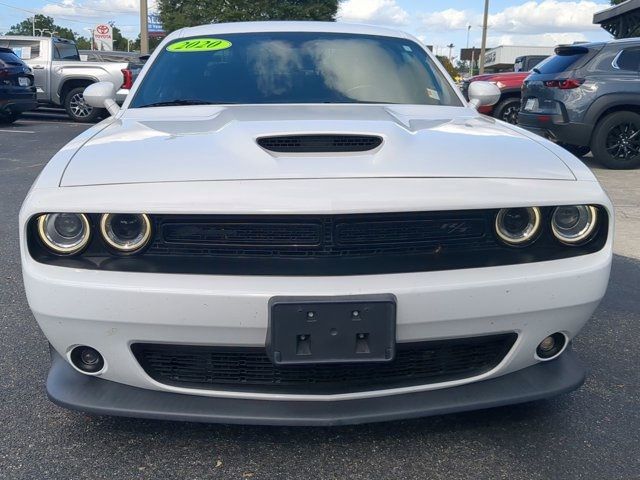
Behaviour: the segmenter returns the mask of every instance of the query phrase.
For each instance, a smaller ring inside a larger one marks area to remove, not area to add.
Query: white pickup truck
[[[0,36],[0,47],[9,47],[33,70],[38,102],[44,105],[62,106],[75,122],[91,122],[105,112],[101,109],[95,109],[85,103],[82,92],[88,85],[102,81],[112,82],[118,88],[117,95],[118,104],[123,102],[141,65],[128,62],[82,62],[74,41],[52,37]]]

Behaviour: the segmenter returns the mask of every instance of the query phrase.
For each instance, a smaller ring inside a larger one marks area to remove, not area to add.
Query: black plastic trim
[[[379,422],[444,414],[488,408],[539,400],[575,390],[585,381],[585,370],[568,347],[560,357],[496,378],[455,387],[415,393],[351,400],[329,401],[278,401],[198,396],[149,390],[129,386],[82,374],[73,369],[57,352],[52,351],[52,364],[47,380],[47,393],[50,400],[62,407],[94,414],[181,421],[233,424],[326,426]]]

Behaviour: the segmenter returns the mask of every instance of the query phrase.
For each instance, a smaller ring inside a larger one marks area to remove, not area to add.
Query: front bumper
[[[570,340],[580,331],[606,291],[612,253],[606,248],[593,254],[550,262],[461,270],[347,277],[259,277],[215,276],[89,271],[43,265],[30,260],[22,265],[29,303],[42,330],[56,351],[65,358],[75,345],[89,345],[102,353],[107,366],[100,378],[139,388],[209,397],[262,400],[337,401],[401,395],[458,386],[505,375],[536,364],[535,350],[540,340],[555,332],[563,332]],[[264,347],[267,336],[269,301],[273,296],[326,296],[375,294],[392,293],[397,299],[397,342],[414,342],[515,332],[519,338],[504,359],[494,369],[477,376],[439,383],[349,393],[309,395],[186,388],[157,382],[146,373],[132,353],[131,344],[136,342],[253,347]]]
[[[379,397],[328,403],[324,402],[268,401],[245,399],[210,398],[141,389],[83,375],[74,370],[57,352],[52,351],[52,365],[47,381],[47,394],[53,402],[63,407],[90,413],[156,419],[230,424],[295,425],[325,426],[387,421],[404,418],[413,418],[487,408],[539,400],[577,389],[584,381],[585,371],[571,350],[567,349],[560,357],[553,361],[535,365],[501,377],[447,389],[407,394],[396,397]]]

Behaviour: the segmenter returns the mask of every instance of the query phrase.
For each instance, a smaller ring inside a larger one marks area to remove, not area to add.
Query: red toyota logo
[[[109,26],[105,25],[99,25],[96,27],[96,31],[100,34],[107,34],[109,31]]]

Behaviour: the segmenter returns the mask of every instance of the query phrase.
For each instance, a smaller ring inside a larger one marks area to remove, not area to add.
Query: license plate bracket
[[[393,294],[379,294],[375,295],[328,297],[272,297],[269,303],[269,324],[267,338],[267,353],[275,365],[284,365],[329,363],[374,362],[391,362],[395,356],[396,334],[396,300]]]

